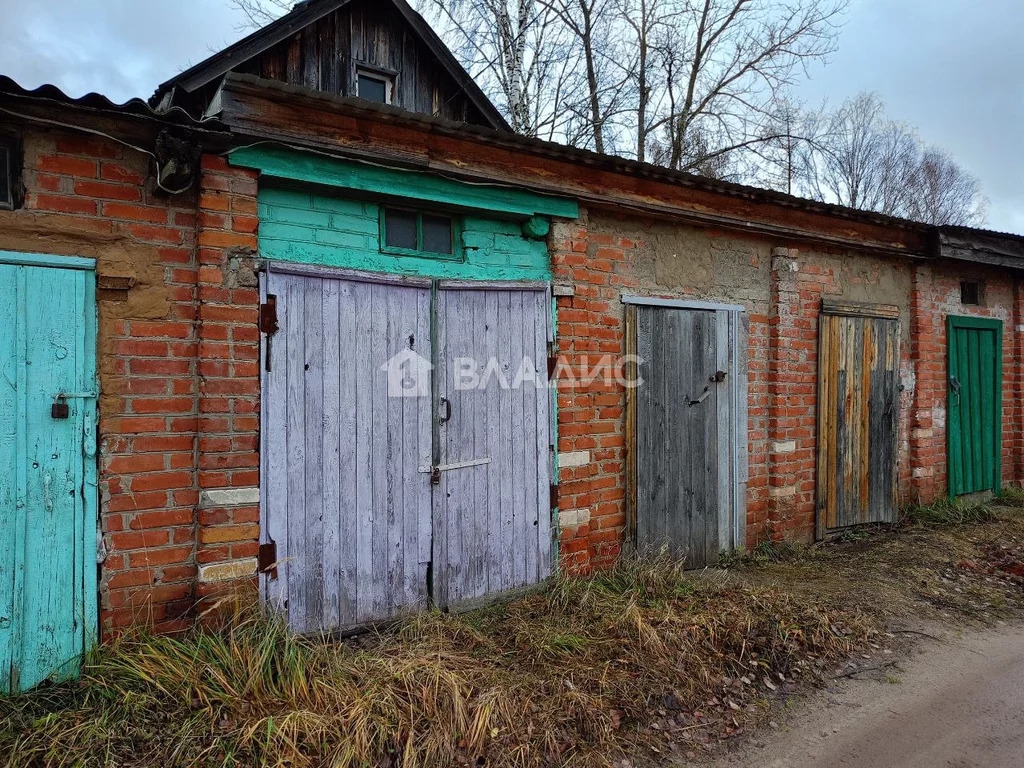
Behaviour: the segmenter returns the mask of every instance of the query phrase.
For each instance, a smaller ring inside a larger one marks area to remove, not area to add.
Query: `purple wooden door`
[[[276,576],[260,574],[263,598],[286,613],[290,627],[299,632],[331,630],[383,619],[428,605],[427,570],[431,555],[431,491],[428,472],[431,459],[431,405],[429,396],[414,391],[425,375],[429,395],[430,321],[430,283],[394,283],[271,272],[265,282],[265,294],[276,296],[279,329],[269,340],[269,370],[263,371],[261,542],[276,545]]]
[[[550,491],[552,390],[547,388],[547,351],[552,332],[551,301],[545,285],[531,290],[441,284],[437,300],[439,431],[439,483],[434,492],[434,600],[442,606],[468,605],[480,598],[541,582],[551,574],[552,558]]]
[[[444,608],[542,581],[551,574],[552,552],[549,497],[551,442],[551,391],[546,386],[547,345],[551,339],[551,301],[545,285],[496,288],[439,283],[433,299],[430,281],[281,264],[264,277],[263,298],[274,297],[279,329],[263,341],[261,543],[274,551],[275,567],[260,570],[263,599],[284,613],[292,630],[304,633],[341,629],[388,618],[435,603]],[[462,386],[476,374],[479,386]]]

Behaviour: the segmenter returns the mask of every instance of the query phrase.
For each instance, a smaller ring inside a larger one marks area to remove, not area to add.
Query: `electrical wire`
[[[180,189],[170,189],[162,184],[159,177],[159,161],[155,153],[106,133],[95,129],[31,115],[0,107],[0,112],[23,119],[34,122],[63,128],[98,136],[109,140],[146,155],[152,159],[155,168],[154,179],[157,187],[164,192],[171,195],[181,194],[192,188],[192,183]]]

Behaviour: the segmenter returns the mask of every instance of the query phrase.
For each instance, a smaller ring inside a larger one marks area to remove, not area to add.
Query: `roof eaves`
[[[446,118],[407,111],[397,107],[337,95],[245,74],[231,73],[227,79],[227,84],[236,83],[323,101],[349,112],[362,113],[379,120],[420,127],[432,132],[483,141],[559,160],[589,165],[600,169],[746,199],[867,223],[925,233],[935,230],[931,225],[881,214],[803,198],[776,191],[701,176],[652,164],[569,146],[477,125],[453,121]]]

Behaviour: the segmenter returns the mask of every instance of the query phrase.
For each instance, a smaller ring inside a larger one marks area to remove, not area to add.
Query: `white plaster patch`
[[[934,427],[940,430],[944,430],[946,425],[946,408],[942,405],[936,405],[931,408],[932,422]]]
[[[255,505],[259,503],[259,487],[249,487],[251,488],[228,489],[217,489],[203,490],[200,503],[202,508]]]
[[[795,485],[792,484],[780,487],[773,487],[769,488],[769,496],[777,498],[782,497],[794,496],[797,490]]]
[[[772,453],[791,453],[796,451],[796,440],[790,440],[788,441],[784,441],[774,442],[772,445]]]
[[[915,439],[921,439],[932,438],[934,434],[933,430],[929,428],[917,428],[912,431],[912,437]]]
[[[556,297],[571,297],[575,296],[575,287],[571,285],[559,285],[557,284],[552,286],[552,294]]]
[[[558,454],[558,464],[559,468],[569,468],[585,466],[591,462],[591,456],[590,451],[577,451],[573,452],[564,452]]]
[[[925,477],[932,477],[934,474],[934,467],[917,467],[912,470],[912,476],[916,478]]]
[[[247,558],[247,559],[216,563],[200,566],[199,575],[200,582],[205,583],[220,582],[250,577],[257,572],[258,563],[256,558]]]
[[[572,528],[589,523],[590,519],[590,512],[589,508],[575,509],[560,511],[558,517],[560,527],[565,528]]]

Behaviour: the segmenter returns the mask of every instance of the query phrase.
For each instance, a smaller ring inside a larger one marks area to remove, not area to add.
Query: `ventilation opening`
[[[20,149],[17,141],[12,137],[0,135],[0,210],[12,210],[19,206],[20,161]]]
[[[982,287],[980,281],[961,281],[960,285],[961,303],[965,305],[980,305],[981,301]]]

